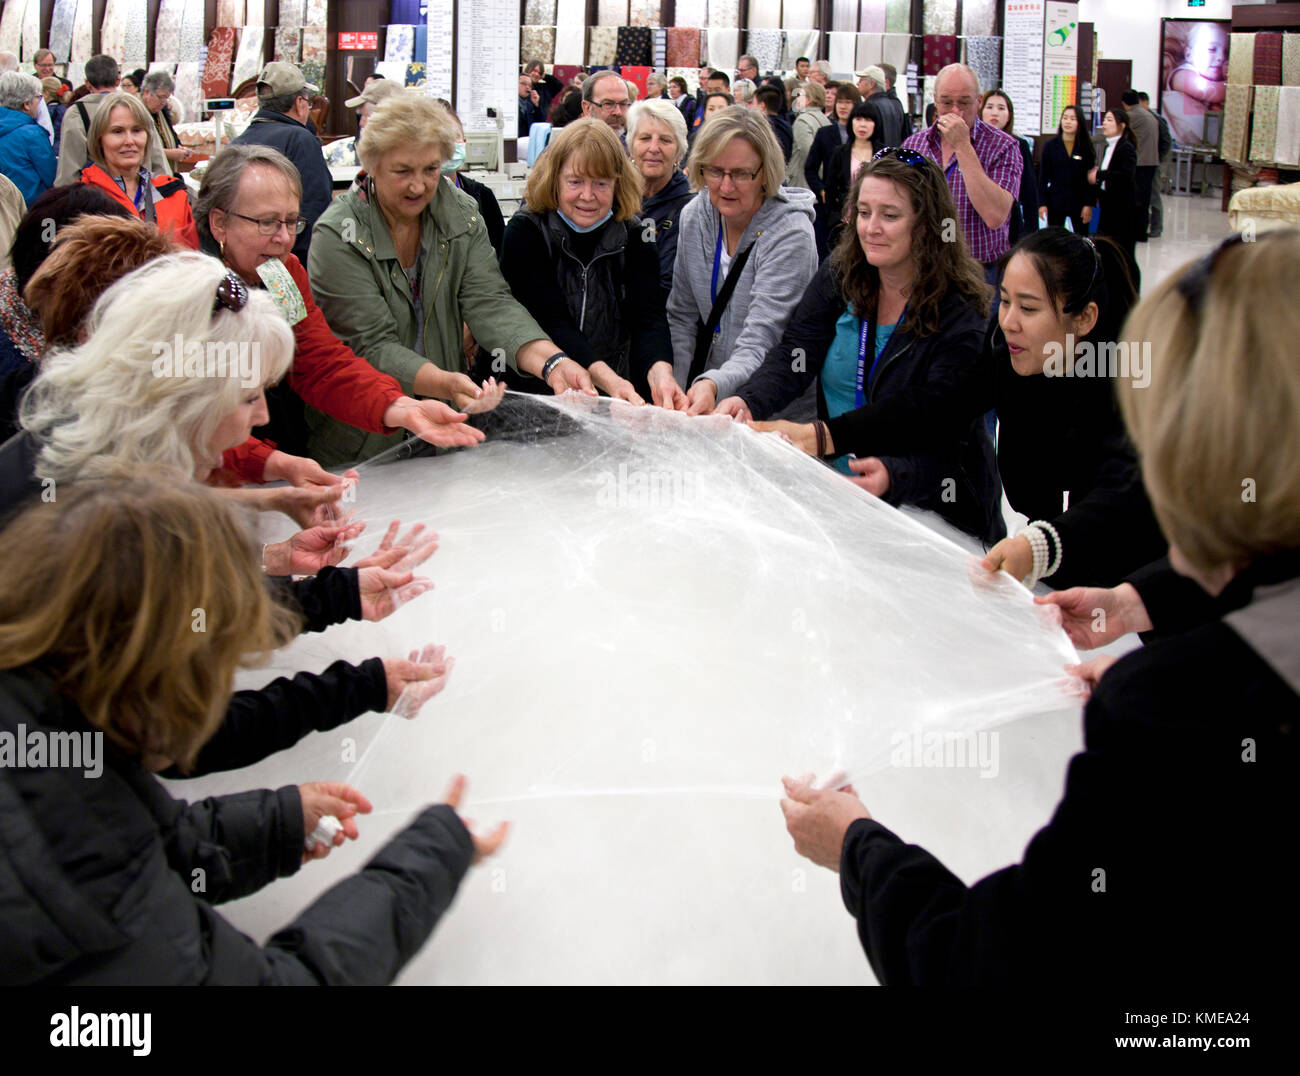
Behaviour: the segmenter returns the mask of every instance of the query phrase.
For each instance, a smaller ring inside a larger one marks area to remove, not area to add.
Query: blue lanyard
[[[711,287],[711,303],[716,303],[721,263],[721,257],[724,225],[720,224],[717,240],[715,246],[715,251],[713,263]]]
[[[862,320],[861,324],[856,384],[856,407],[861,408],[865,402],[865,389],[876,372],[883,350],[876,352],[876,329],[875,316]],[[868,352],[868,346],[873,357],[869,372],[867,369],[866,358]],[[906,312],[906,308],[896,324],[901,324]]]

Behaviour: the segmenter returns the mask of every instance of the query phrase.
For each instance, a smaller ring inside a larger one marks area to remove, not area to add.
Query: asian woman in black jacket
[[[845,227],[844,215],[845,201],[859,171],[869,163],[880,146],[883,118],[878,105],[864,99],[852,107],[848,123],[849,139],[834,151],[826,172],[825,203],[830,248],[835,248]]]
[[[1139,232],[1136,187],[1137,158],[1136,139],[1128,125],[1128,115],[1125,109],[1118,107],[1107,111],[1103,119],[1102,131],[1108,145],[1102,160],[1088,172],[1088,182],[1097,189],[1101,216],[1098,228],[1098,234],[1110,236],[1126,254],[1135,277],[1138,272],[1135,251]]]
[[[1043,149],[1038,183],[1039,199],[1038,215],[1050,226],[1063,226],[1068,218],[1073,232],[1081,235],[1087,233],[1096,199],[1096,189],[1089,184],[1088,175],[1097,162],[1086,118],[1077,106],[1066,106],[1062,111],[1056,136],[1047,142]]]

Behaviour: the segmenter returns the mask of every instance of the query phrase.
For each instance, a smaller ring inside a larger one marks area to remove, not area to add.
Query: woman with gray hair
[[[711,414],[718,401],[732,395],[746,382],[778,339],[818,265],[813,229],[814,199],[810,191],[783,186],[786,169],[783,154],[764,113],[734,104],[722,110],[700,128],[687,168],[691,187],[699,193],[682,210],[676,265],[667,310],[674,351],[674,364],[660,363],[651,368],[649,382],[654,404],[694,414]],[[811,412],[813,400],[798,401],[795,413]]]
[[[731,92],[734,102],[749,107],[754,107],[754,101],[757,88],[756,84],[748,79],[741,78],[734,80],[731,84]]]
[[[507,365],[543,379],[556,394],[573,389],[596,395],[587,371],[556,346],[512,295],[502,276],[478,204],[442,176],[442,166],[455,152],[458,131],[446,109],[431,98],[400,94],[382,102],[369,120],[357,148],[365,171],[351,190],[337,198],[316,223],[308,268],[312,288],[332,331],[379,370],[396,378],[404,393],[451,400],[463,409],[481,402],[480,390],[466,374],[463,328],[467,326],[497,376],[505,374]],[[336,459],[363,459],[397,445],[399,439],[366,433],[321,415],[313,427],[314,442]]]
[[[687,153],[688,141],[685,121],[679,109],[668,99],[652,98],[633,105],[628,114],[627,147],[634,166],[643,179],[644,194],[640,212],[641,219],[654,221],[660,268],[660,281],[665,298],[670,290],[677,249],[678,225],[681,211],[692,196],[689,183],[680,166]]]
[[[398,382],[358,356],[333,334],[313,296],[306,271],[291,250],[304,221],[299,212],[301,189],[298,171],[286,157],[269,146],[236,143],[217,156],[206,173],[196,204],[202,249],[219,257],[252,288],[267,289],[292,327],[296,345],[288,383],[277,386],[270,395],[270,437],[283,452],[273,455],[269,445],[252,451],[240,461],[239,476],[257,483],[282,477],[295,485],[328,483],[334,480],[304,455],[331,465],[352,461],[332,451],[330,441],[313,439],[307,427],[332,419],[360,431],[385,435],[404,429],[432,443],[448,447],[474,444],[483,439],[482,433],[464,424],[465,417],[437,400],[418,401],[404,393]],[[284,473],[283,451],[297,461],[290,473]],[[265,473],[269,461],[275,473]]]
[[[10,70],[0,76],[0,172],[14,183],[28,205],[53,184],[56,170],[56,158],[49,139],[36,120],[43,95],[41,84],[35,77]]]
[[[114,92],[105,97],[94,112],[87,134],[87,153],[91,162],[77,174],[80,182],[99,187],[139,218],[149,221],[187,247],[198,250],[198,236],[184,181],[166,175],[155,176],[146,166],[155,137],[153,120],[141,99],[128,93]]]
[[[153,119],[154,132],[169,170],[175,175],[175,166],[181,162],[190,160],[196,155],[190,148],[182,146],[174,128],[169,109],[175,84],[171,76],[164,70],[155,70],[144,76],[140,88],[140,98]]]

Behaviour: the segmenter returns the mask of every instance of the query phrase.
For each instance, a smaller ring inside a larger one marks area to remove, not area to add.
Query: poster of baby
[[[1197,146],[1204,145],[1217,146],[1221,131],[1228,72],[1229,22],[1164,19],[1162,23],[1161,76],[1158,108],[1170,125],[1174,139],[1184,145]]]

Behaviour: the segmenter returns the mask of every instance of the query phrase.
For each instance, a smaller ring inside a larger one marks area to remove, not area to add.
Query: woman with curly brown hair
[[[913,151],[895,147],[880,152],[858,175],[849,195],[853,226],[845,228],[834,251],[809,284],[780,341],[737,394],[719,404],[717,411],[745,420],[773,415],[817,380],[819,419],[813,423],[763,422],[760,427],[783,432],[808,453],[828,458],[858,485],[894,505],[911,504],[936,511],[955,526],[988,542],[1004,536],[993,444],[978,418],[926,454],[855,459],[838,448],[856,410],[897,397],[938,397],[960,392],[966,371],[978,361],[987,324],[990,295],[980,264],[972,258],[961,235],[952,198],[939,167]]]

